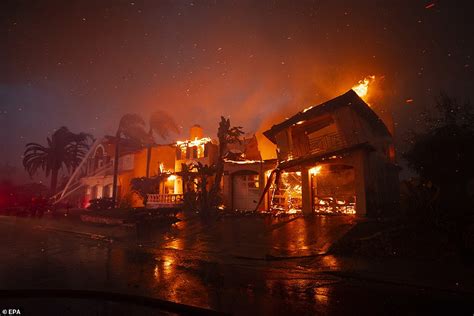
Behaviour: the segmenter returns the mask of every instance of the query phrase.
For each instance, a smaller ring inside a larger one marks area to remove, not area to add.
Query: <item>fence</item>
[[[183,204],[184,199],[184,195],[182,194],[147,194],[148,198],[146,207],[149,208],[178,208],[182,206]]]

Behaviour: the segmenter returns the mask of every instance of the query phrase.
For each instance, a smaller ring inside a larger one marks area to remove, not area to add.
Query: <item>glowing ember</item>
[[[308,111],[314,107],[315,106],[311,106],[306,108],[301,112],[304,113]]]
[[[358,84],[352,87],[352,90],[356,92],[359,96],[360,97],[364,99],[367,96],[368,92],[368,88],[371,83],[375,80],[375,76],[374,75],[366,77],[362,80],[359,81]]]

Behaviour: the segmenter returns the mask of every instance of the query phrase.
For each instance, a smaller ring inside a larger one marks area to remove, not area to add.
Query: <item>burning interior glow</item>
[[[320,173],[322,166],[319,165],[319,166],[314,167],[310,169],[309,170],[310,175],[316,175]]]
[[[352,89],[354,91],[358,94],[358,96],[364,99],[364,101],[368,94],[368,89],[370,84],[375,80],[375,76],[373,75],[365,77],[363,80],[360,80],[357,85],[353,86]]]
[[[325,214],[355,214],[355,198],[353,173],[352,169],[345,167],[328,167],[323,169],[323,165],[318,165],[309,169],[309,173],[311,184],[311,194],[313,198],[313,212]],[[270,208],[275,215],[290,214],[296,214],[302,212],[302,173],[299,171],[282,172],[279,184],[272,185],[271,190]]]
[[[181,147],[191,147],[203,145],[212,141],[210,137],[205,137],[200,139],[196,138],[193,140],[177,141],[176,144]]]
[[[177,141],[176,144],[181,150],[181,153],[182,157],[187,157],[189,148],[195,148],[196,150],[196,156],[193,158],[200,158],[204,157],[205,153],[205,146],[206,144],[211,142],[211,138],[209,137],[205,137],[198,139],[197,137],[193,140]]]
[[[271,201],[271,210],[277,214],[275,215],[284,214],[295,214],[301,212],[302,206],[302,195],[301,176],[301,172],[283,172],[281,175],[281,179],[280,183],[272,188]]]
[[[242,160],[240,161],[228,159],[225,158],[224,161],[225,162],[236,164],[250,164],[259,163],[262,161],[254,160]]]

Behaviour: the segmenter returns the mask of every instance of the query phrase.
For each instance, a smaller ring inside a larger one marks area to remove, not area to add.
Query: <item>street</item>
[[[0,238],[2,242],[0,249],[0,289],[70,289],[122,293],[156,298],[232,314],[246,315],[325,314],[420,314],[462,311],[472,315],[472,297],[466,294],[345,277],[336,274],[346,266],[345,259],[322,254],[333,235],[339,235],[350,226],[351,218],[337,217],[295,218],[269,224],[262,220],[242,219],[225,219],[219,223],[206,223],[196,220],[184,220],[173,225],[154,229],[129,230],[128,239],[110,240],[98,234],[88,236],[48,227],[48,219],[20,219],[0,217]],[[61,306],[74,303],[70,301],[31,301],[25,309],[26,316],[28,308],[47,302]],[[9,304],[24,304],[22,300],[9,300]],[[136,314],[146,313],[133,309]],[[249,228],[250,222],[255,224]]]

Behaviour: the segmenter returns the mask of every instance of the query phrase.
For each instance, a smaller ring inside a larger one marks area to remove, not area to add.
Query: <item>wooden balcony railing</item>
[[[332,133],[326,134],[316,138],[309,139],[309,150],[310,154],[315,154],[324,153],[336,150],[341,149],[348,146],[349,144],[341,133],[334,132]]]
[[[322,154],[342,149],[350,146],[355,144],[357,139],[347,140],[341,133],[335,132],[333,133],[329,133],[318,137],[312,138],[307,139],[307,142],[302,141],[298,142],[298,145],[293,147],[291,151],[282,153],[278,156],[280,160],[290,160],[309,155],[318,154]]]
[[[182,206],[184,201],[184,195],[182,194],[147,194],[148,198],[146,207],[149,208],[178,208]]]

